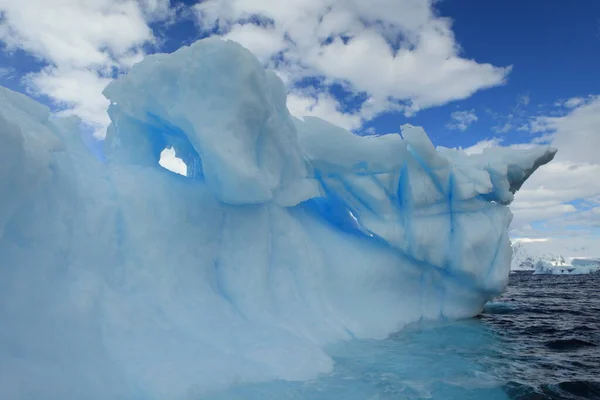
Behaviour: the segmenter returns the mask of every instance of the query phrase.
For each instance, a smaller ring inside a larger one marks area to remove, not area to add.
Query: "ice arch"
[[[105,90],[112,122],[105,142],[106,164],[89,154],[78,133],[78,120],[51,118],[48,109],[25,96],[0,88],[0,359],[0,397],[17,399],[114,398],[141,399],[180,398],[240,381],[279,379],[306,379],[331,370],[332,362],[322,348],[333,341],[367,337],[382,338],[412,321],[469,317],[480,311],[485,301],[505,287],[510,263],[510,247],[506,231],[512,216],[505,205],[534,169],[551,160],[556,150],[542,145],[528,150],[492,149],[474,157],[454,149],[435,149],[422,129],[404,125],[401,134],[362,138],[315,118],[293,119],[287,110],[285,88],[273,72],[265,71],[251,53],[235,43],[209,38],[169,55],[151,55]],[[160,152],[169,146],[189,167],[185,178],[159,167]]]

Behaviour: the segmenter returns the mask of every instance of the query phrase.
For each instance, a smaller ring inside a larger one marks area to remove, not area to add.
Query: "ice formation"
[[[574,258],[567,264],[561,264],[551,263],[544,260],[539,260],[535,263],[534,274],[543,275],[582,275],[600,273],[600,258]]]
[[[517,240],[512,245],[513,255],[512,253],[511,271],[530,271],[535,274],[548,275],[576,275],[600,273],[600,258],[596,257],[582,256],[581,252],[586,250],[585,248],[573,249],[568,246],[561,246],[562,239],[560,242],[551,244],[551,248],[556,249],[561,253],[548,253],[532,246],[523,246],[525,245]],[[570,257],[565,255],[574,253],[579,255],[576,257]],[[548,240],[536,242],[542,243]],[[542,249],[549,247],[545,246]]]
[[[514,241],[512,244],[512,252],[511,271],[532,271],[536,268],[536,264],[540,263],[556,266],[566,266],[568,257],[566,257],[561,254],[544,252],[530,245],[528,245],[519,241]],[[559,247],[556,244],[554,248]],[[536,244],[538,243],[534,242],[532,243]]]
[[[332,371],[332,361],[322,347],[336,341],[357,338],[382,338],[413,321],[462,318],[476,315],[486,301],[505,288],[512,256],[507,231],[512,216],[505,205],[533,170],[552,159],[555,149],[542,146],[527,150],[493,149],[472,157],[453,149],[435,149],[421,128],[405,125],[400,134],[361,137],[316,118],[294,119],[287,110],[285,86],[273,72],[265,70],[251,53],[234,43],[209,38],[169,54],[151,55],[105,89],[111,121],[105,142],[106,163],[94,157],[80,138],[78,120],[53,118],[47,108],[20,94],[0,88],[0,351],[0,399],[186,399],[239,382],[279,379],[301,380]],[[186,164],[187,176],[177,175],[158,166],[161,152],[173,149]]]

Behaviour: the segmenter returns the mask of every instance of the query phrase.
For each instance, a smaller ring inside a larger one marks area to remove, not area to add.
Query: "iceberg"
[[[575,275],[600,274],[600,258],[574,258],[568,263],[562,263],[560,264],[548,262],[541,259],[536,262],[535,265],[533,274],[538,275]]]
[[[525,150],[498,148],[471,157],[459,149],[435,148],[423,129],[405,124],[398,134],[362,137],[314,117],[293,118],[286,107],[286,88],[274,72],[264,69],[256,57],[236,42],[206,39],[172,53],[149,56],[105,88],[111,121],[104,144],[105,157],[96,158],[85,144],[77,118],[54,118],[46,107],[25,96],[0,87],[0,340],[0,399],[193,399],[236,383],[275,380],[305,380],[332,371],[333,361],[324,349],[328,344],[353,339],[381,339],[413,322],[474,317],[507,283],[512,253],[507,231],[512,217],[507,205],[532,171],[551,160],[557,150],[543,145]],[[186,165],[184,177],[158,165],[163,150],[173,151]]]

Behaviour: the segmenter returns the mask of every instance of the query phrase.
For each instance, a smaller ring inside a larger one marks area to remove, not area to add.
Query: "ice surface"
[[[534,274],[549,275],[580,275],[600,273],[600,258],[576,258],[567,263],[559,264],[547,262],[546,260],[539,260],[535,263]]]
[[[542,146],[526,151],[495,149],[475,157],[453,149],[435,149],[421,128],[405,125],[400,134],[360,137],[315,118],[293,119],[287,110],[285,88],[274,73],[264,70],[254,56],[236,43],[209,38],[169,55],[151,55],[106,89],[111,120],[105,144],[106,164],[92,155],[80,138],[78,120],[52,118],[48,110],[25,96],[0,88],[0,363],[0,399],[164,399],[193,398],[235,383],[277,379],[302,380],[333,371],[333,361],[324,346],[349,339],[381,339],[411,322],[471,317],[480,311],[486,301],[504,289],[512,257],[507,231],[512,216],[505,205],[532,171],[552,158],[556,150]],[[186,176],[177,175],[159,166],[160,155],[167,148],[186,163]]]

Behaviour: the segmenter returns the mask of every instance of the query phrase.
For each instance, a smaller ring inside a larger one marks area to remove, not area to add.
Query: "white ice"
[[[578,275],[596,273],[600,273],[600,257],[585,256],[585,252],[595,252],[594,248],[588,249],[582,246],[578,247],[570,246],[568,238],[550,239],[543,238],[524,241],[518,239],[514,241],[512,245],[513,253],[511,265],[511,270],[533,271],[535,274],[554,275]]]
[[[534,274],[543,275],[582,275],[600,273],[600,258],[574,258],[568,263],[557,264],[548,262],[545,260],[537,260],[534,267]]]
[[[282,81],[239,44],[209,38],[169,54],[151,55],[106,88],[111,120],[105,143],[106,162],[99,161],[82,142],[78,120],[53,118],[45,107],[22,95],[0,87],[0,399],[189,399],[236,383],[277,379],[302,380],[333,371],[333,362],[323,349],[326,344],[356,338],[383,338],[410,322],[471,317],[506,286],[512,250],[506,233],[512,216],[506,206],[522,183],[537,167],[551,160],[556,150],[543,146],[528,150],[491,149],[475,157],[453,149],[435,149],[422,128],[405,125],[399,134],[361,137],[316,118],[293,119],[286,108],[286,92]],[[169,149],[186,165],[186,177],[171,172],[158,165],[164,149]]]

